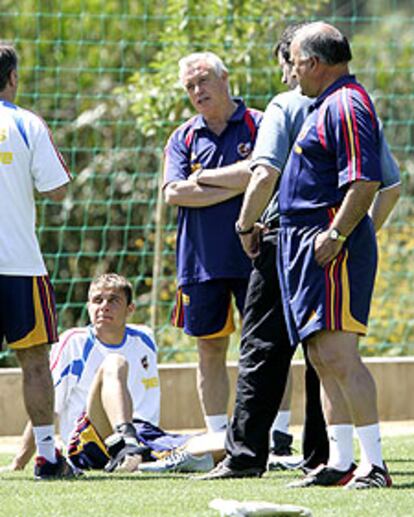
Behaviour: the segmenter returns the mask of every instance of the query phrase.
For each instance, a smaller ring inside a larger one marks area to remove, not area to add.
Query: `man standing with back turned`
[[[25,406],[31,420],[39,459],[35,467],[35,478],[40,479],[73,475],[64,458],[55,453],[53,415],[53,386],[49,368],[48,345],[58,341],[54,295],[35,234],[35,214],[34,189],[56,202],[63,199],[70,176],[65,164],[54,144],[46,124],[37,116],[13,104],[17,92],[18,80],[16,52],[12,46],[0,42],[0,191],[2,199],[0,205],[0,340],[6,339],[9,347],[15,351],[23,372],[23,393]]]
[[[330,440],[330,453],[328,463],[313,471],[302,480],[290,485],[299,487],[344,485],[348,488],[370,488],[391,486],[391,479],[383,462],[380,442],[375,383],[358,352],[358,335],[365,335],[377,263],[377,251],[374,227],[367,213],[381,181],[379,125],[374,107],[367,93],[349,72],[348,63],[352,57],[348,41],[335,27],[318,21],[298,30],[291,44],[292,63],[303,94],[316,99],[292,149],[280,185],[281,230],[279,235],[278,264],[284,306],[292,344],[300,340],[308,344],[309,356],[318,373],[325,391],[327,403],[325,409]],[[352,446],[353,426],[358,436],[361,450],[361,465],[355,470]]]
[[[197,374],[199,395],[208,431],[216,432],[225,429],[227,422],[227,407],[229,392],[229,384],[226,367],[226,356],[230,335],[234,329],[231,307],[231,295],[235,297],[237,308],[242,312],[251,265],[250,260],[244,253],[234,227],[242,202],[242,195],[250,178],[248,158],[254,145],[261,114],[246,107],[242,101],[231,97],[227,70],[220,58],[211,52],[201,52],[184,57],[179,64],[181,82],[185,88],[192,104],[198,113],[174,132],[168,142],[165,153],[165,198],[168,204],[178,206],[177,259],[178,293],[173,323],[197,339],[199,361]],[[213,174],[215,178],[215,187],[202,184]]]

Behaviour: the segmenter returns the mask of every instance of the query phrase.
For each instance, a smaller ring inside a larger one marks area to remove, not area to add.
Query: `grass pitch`
[[[392,488],[357,492],[336,488],[287,489],[286,484],[300,475],[296,472],[267,472],[262,479],[249,479],[214,481],[196,481],[183,474],[146,475],[140,474],[123,474],[107,475],[96,472],[87,473],[82,479],[67,481],[35,482],[32,476],[32,465],[23,472],[2,474],[0,478],[0,516],[15,517],[85,517],[89,516],[156,517],[219,517],[218,513],[207,506],[213,498],[266,501],[281,504],[293,504],[308,507],[315,517],[407,517],[414,516],[414,435],[402,436],[391,436],[383,438],[384,454],[395,484]],[[1,454],[0,465],[7,465],[11,455]]]

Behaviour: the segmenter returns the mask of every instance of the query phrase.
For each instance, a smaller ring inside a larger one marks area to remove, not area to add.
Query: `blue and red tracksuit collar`
[[[356,80],[355,75],[347,74],[342,76],[333,83],[320,94],[309,108],[309,111],[312,111],[320,107],[324,100],[334,92],[340,88],[348,84],[358,84]]]
[[[243,120],[246,110],[246,106],[244,102],[241,98],[232,98],[233,101],[236,102],[237,106],[236,110],[235,110],[230,118],[229,118],[228,122],[237,122]],[[209,129],[202,115],[200,114],[195,116],[193,120],[192,127],[195,130],[206,128]]]

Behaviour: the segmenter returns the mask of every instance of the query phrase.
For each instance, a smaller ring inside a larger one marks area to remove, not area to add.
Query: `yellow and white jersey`
[[[67,183],[71,178],[63,159],[54,144],[47,125],[40,117],[9,102],[0,99],[0,194],[1,198],[0,209],[0,275],[36,276],[45,275],[46,270],[35,232],[35,213],[34,190],[45,192],[55,189]]]
[[[128,324],[123,339],[118,345],[109,345],[102,342],[96,337],[93,326],[78,328],[72,328],[61,335],[59,342],[53,345],[51,355],[51,368],[55,390],[55,411],[59,416],[61,440],[66,444],[78,418],[86,409],[87,400],[95,376],[104,359],[110,354],[115,353],[122,355],[127,361],[129,366],[128,381],[128,388],[132,397],[133,409],[133,417],[158,425],[160,412],[160,390],[157,363],[157,349],[151,329],[143,325]]]

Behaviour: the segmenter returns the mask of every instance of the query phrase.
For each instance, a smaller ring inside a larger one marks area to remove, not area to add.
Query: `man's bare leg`
[[[331,406],[331,421],[340,421],[350,413],[352,421],[355,426],[362,426],[378,422],[377,404],[375,383],[369,371],[362,361],[358,351],[358,335],[353,333],[337,331],[320,331],[309,342],[312,361],[321,376],[326,395]],[[335,395],[339,397],[335,401]],[[340,392],[343,396],[341,401]]]
[[[104,439],[113,433],[114,429],[121,424],[132,422],[132,400],[127,386],[128,372],[128,363],[121,355],[111,354],[105,358],[96,375],[89,394],[87,406],[87,414],[100,436]]]
[[[353,443],[353,427],[351,415],[348,403],[336,379],[333,371],[321,359],[318,353],[318,348],[309,344],[308,351],[309,358],[317,372],[321,380],[322,390],[322,402],[324,413],[327,423],[327,430],[329,442],[329,453],[328,466],[339,470],[344,471],[349,469],[354,460]]]
[[[200,456],[208,453],[212,454],[214,463],[215,465],[225,457],[225,431],[218,433],[210,433],[197,435],[189,439],[184,448],[191,454],[195,456]]]
[[[23,396],[26,410],[32,423],[34,436],[38,455],[43,457],[48,461],[52,463],[56,462],[55,444],[54,413],[54,392],[49,363],[49,345],[40,345],[26,349],[16,350],[16,355],[22,369],[23,379]]]
[[[330,443],[333,455],[330,453],[329,464],[348,463],[350,458],[349,448],[352,441],[352,430],[350,423],[355,426],[360,441],[362,466],[367,469],[371,465],[383,466],[378,420],[376,390],[375,383],[368,369],[363,363],[358,351],[358,337],[355,333],[321,331],[311,339],[309,348],[311,359],[319,374],[325,392],[326,408],[326,415],[329,426],[328,433],[337,441],[336,445],[342,449],[342,453],[337,452],[343,459],[335,458],[335,448],[330,438]]]
[[[87,415],[95,429],[103,440],[109,437],[114,431],[121,434],[126,444],[136,450],[140,447],[132,421],[133,415],[133,406],[127,383],[129,366],[125,358],[117,354],[111,354],[105,358],[96,375],[89,394],[87,406]],[[130,452],[118,463],[114,463],[110,470],[116,469],[131,472],[137,469],[143,458],[141,453]]]
[[[199,358],[197,373],[197,386],[202,409],[208,430],[216,432],[223,429],[227,422],[227,409],[229,397],[229,381],[226,363],[227,351],[229,343],[228,337],[210,339],[200,338],[197,339]]]

